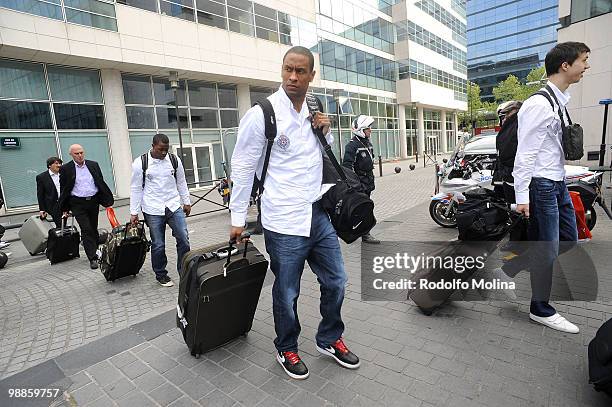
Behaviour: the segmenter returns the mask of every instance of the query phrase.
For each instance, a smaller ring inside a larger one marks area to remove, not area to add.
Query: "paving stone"
[[[111,365],[108,361],[104,361],[88,368],[87,369],[87,373],[102,387],[112,383],[118,379],[116,378],[121,376],[121,375],[118,369]]]
[[[154,405],[154,401],[149,398],[141,391],[133,391],[117,401],[118,407],[149,407]]]
[[[296,386],[289,382],[288,379],[283,379],[276,377],[273,377],[261,386],[260,385],[260,389],[264,391],[268,394],[282,401],[286,401],[293,394],[298,390]]]
[[[181,365],[179,365],[174,368],[165,372],[163,375],[166,379],[175,385],[179,386],[183,383],[193,378],[194,376],[193,372],[192,372]]]
[[[251,385],[252,384],[245,383],[230,393],[231,397],[243,405],[248,406],[256,406],[260,402],[267,397],[267,394],[263,391]]]
[[[222,373],[216,376],[209,380],[212,384],[225,393],[229,394],[237,388],[246,382],[232,373],[228,371],[223,371]]]
[[[88,407],[104,407],[115,406],[115,402],[108,396],[104,395],[96,400],[87,404]]]
[[[92,402],[101,397],[104,396],[104,392],[102,390],[97,384],[92,382],[84,386],[79,389],[72,392],[72,395],[79,405],[87,405],[88,403]]]
[[[359,376],[347,387],[354,392],[370,398],[374,400],[379,400],[385,392],[386,386],[374,381],[365,378],[361,376]]]
[[[130,352],[123,352],[119,354],[110,358],[111,363],[116,367],[119,368],[123,367],[135,361],[136,361],[136,357]]]
[[[116,400],[124,396],[128,393],[135,389],[135,386],[125,378],[122,377],[118,380],[104,387],[104,390],[111,398]]]
[[[166,406],[173,402],[182,396],[181,391],[176,388],[176,387],[169,383],[165,383],[160,386],[152,390],[148,393],[149,397],[150,397],[162,406]]]
[[[342,406],[349,406],[352,400],[355,398],[356,394],[352,391],[346,388],[341,387],[336,385],[332,383],[328,383],[320,389],[316,394],[323,399],[327,401],[331,402],[335,405]]]
[[[310,393],[303,390],[299,390],[296,394],[291,397],[291,400],[288,401],[288,404],[295,407],[321,407],[326,406],[326,401]]]
[[[210,407],[230,407],[237,403],[236,401],[230,397],[219,390],[214,390],[214,391],[205,396],[199,400],[200,405]]]
[[[228,370],[235,373],[238,373],[248,368],[251,364],[245,360],[237,356],[231,356],[218,363],[219,365]]]
[[[246,369],[239,374],[239,376],[253,385],[257,387],[261,386],[263,384],[274,376],[266,370],[259,367],[255,365],[252,365]]]
[[[170,404],[169,407],[195,407],[200,405],[191,400],[187,397],[181,397]]]
[[[212,392],[215,388],[212,384],[203,379],[198,377],[195,377],[190,380],[181,384],[180,386],[180,390],[187,394],[190,397],[195,400],[199,400],[204,396]]]
[[[163,373],[172,369],[178,365],[176,361],[171,358],[155,348],[151,351],[141,352],[139,355],[143,361],[144,361],[149,365],[160,373],[164,374]]]
[[[144,363],[139,360],[137,360],[119,369],[129,378],[134,379],[137,377],[142,375],[147,372],[150,371],[150,367],[149,367]]]

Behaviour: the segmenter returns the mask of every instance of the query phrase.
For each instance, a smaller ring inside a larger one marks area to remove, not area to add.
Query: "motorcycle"
[[[462,193],[468,190],[481,187],[493,190],[492,179],[493,164],[489,156],[476,155],[470,160],[454,157],[453,163],[445,162],[445,166],[436,165],[436,178],[435,191],[430,203],[429,210],[430,216],[438,225],[448,228],[456,227],[456,221],[455,216],[458,205],[464,198]],[[589,171],[588,167],[565,165],[566,174],[565,181],[569,191],[579,192],[585,209],[587,227],[591,230],[596,226],[597,214],[594,207],[595,202],[599,204],[609,218],[612,219],[612,214],[606,205],[602,190],[602,173]]]

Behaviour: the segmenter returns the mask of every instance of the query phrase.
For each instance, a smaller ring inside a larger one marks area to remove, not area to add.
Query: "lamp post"
[[[173,90],[174,96],[176,117],[177,123],[177,127],[179,140],[180,152],[181,161],[185,162],[184,161],[184,153],[182,137],[180,121],[178,102],[178,98],[177,91],[179,87],[179,79],[177,71],[169,71],[169,78],[170,86]]]
[[[338,134],[338,143],[340,155],[341,158],[342,156],[342,144],[341,133],[340,116],[341,112],[340,101],[342,90],[340,89],[335,89],[332,91],[332,95],[336,105],[337,124]]]

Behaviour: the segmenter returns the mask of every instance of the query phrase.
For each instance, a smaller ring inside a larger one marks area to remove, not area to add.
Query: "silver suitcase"
[[[46,249],[49,230],[53,229],[56,225],[49,218],[45,219],[41,219],[38,215],[31,217],[23,224],[18,233],[20,239],[25,247],[31,255],[34,255],[44,253]]]

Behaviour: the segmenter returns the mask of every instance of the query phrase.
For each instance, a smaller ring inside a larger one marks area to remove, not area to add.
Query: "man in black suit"
[[[85,159],[83,147],[77,144],[72,144],[69,151],[73,160],[63,165],[60,169],[60,195],[59,204],[65,218],[70,210],[75,217],[81,229],[82,241],[86,254],[90,262],[90,267],[94,269],[98,268],[96,251],[98,244],[98,234],[97,230],[98,222],[99,205],[106,207],[112,206],[114,202],[113,194],[105,182],[100,168],[97,162]]]
[[[38,203],[41,219],[45,219],[50,214],[57,228],[61,227],[61,212],[58,204],[59,200],[60,191],[59,170],[63,163],[61,159],[57,157],[51,157],[47,159],[47,166],[48,170],[41,173],[36,176],[37,192]]]

